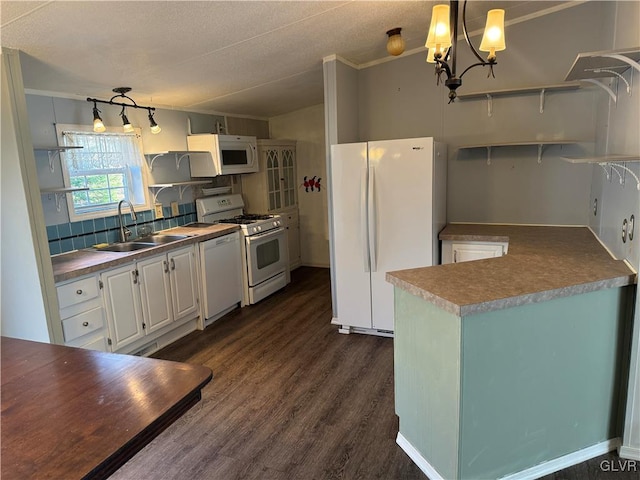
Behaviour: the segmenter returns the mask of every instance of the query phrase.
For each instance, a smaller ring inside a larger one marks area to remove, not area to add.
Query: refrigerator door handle
[[[376,233],[377,229],[376,218],[375,189],[375,167],[369,167],[369,173],[368,204],[368,246],[370,261],[370,268],[371,272],[375,272],[377,270],[376,263]]]
[[[367,168],[363,166],[361,173],[361,181],[360,185],[361,193],[360,204],[361,210],[360,214],[361,224],[360,233],[361,231],[361,242],[363,254],[364,266],[364,272],[370,272],[370,259],[369,244],[367,236],[367,183]]]

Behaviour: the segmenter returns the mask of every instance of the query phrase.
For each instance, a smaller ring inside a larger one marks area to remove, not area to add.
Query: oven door
[[[278,228],[264,233],[249,236],[245,238],[246,246],[248,281],[250,287],[255,286],[276,275],[286,271],[287,265],[287,238],[285,228]]]

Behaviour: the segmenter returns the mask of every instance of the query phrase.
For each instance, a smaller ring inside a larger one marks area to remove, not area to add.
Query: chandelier
[[[493,9],[488,12],[484,33],[479,50],[488,53],[487,60],[483,59],[471,42],[466,28],[466,12],[467,0],[463,3],[462,18],[462,29],[467,43],[478,62],[467,67],[461,74],[457,75],[456,64],[458,25],[458,1],[449,1],[450,5],[440,4],[434,6],[428,35],[425,45],[428,49],[427,62],[435,64],[435,72],[437,76],[437,84],[440,83],[442,74],[447,75],[444,83],[449,89],[449,103],[453,102],[456,97],[456,91],[462,84],[462,78],[467,71],[478,66],[489,66],[488,76],[495,77],[493,67],[497,64],[496,57],[496,52],[506,49],[504,30],[504,9]]]

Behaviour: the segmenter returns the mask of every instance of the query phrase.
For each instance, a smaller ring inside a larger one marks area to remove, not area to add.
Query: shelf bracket
[[[631,86],[628,81],[624,78],[624,76],[617,72],[612,70],[606,69],[594,69],[593,72],[596,73],[602,73],[602,72],[611,74],[617,77],[619,82],[619,80],[621,80],[625,83],[627,92],[628,95],[631,96]]]
[[[156,160],[157,159],[165,155],[162,153],[154,156],[153,157],[150,161],[150,170],[153,170],[153,165]]]
[[[153,197],[153,202],[154,204],[157,203],[157,199],[159,194],[164,190],[171,187],[167,186],[164,186],[162,187],[156,187],[154,188]],[[158,188],[156,191],[155,188]],[[182,198],[182,197],[183,196],[179,197]]]
[[[640,190],[640,178],[630,169],[625,165],[623,164],[613,163],[609,163],[610,166],[620,168],[632,175],[636,182],[636,187],[639,192]],[[620,177],[620,181],[621,185],[624,185],[624,181],[622,177],[619,172],[616,171]]]
[[[59,154],[60,150],[49,150],[47,151],[48,155],[49,167],[52,174],[54,171],[54,160],[57,155],[60,158]]]
[[[540,92],[539,109],[539,113],[542,114],[544,113],[545,95],[546,91],[545,88],[542,88]]]
[[[639,63],[624,55],[616,54],[603,54],[600,56],[604,57],[616,59],[623,62],[628,64],[629,65],[634,69],[639,71],[640,73],[640,63]]]
[[[491,94],[487,94],[487,111],[488,117],[492,117],[493,109],[493,104],[492,100],[493,98]]]
[[[48,198],[51,199],[51,196],[54,195],[55,199],[56,210],[57,212],[61,212],[62,197],[65,196],[65,193],[55,192],[47,192]]]
[[[537,160],[538,164],[541,164],[542,162],[542,156],[544,147],[543,144],[538,144],[538,149]]]
[[[492,146],[487,146],[487,165],[491,165],[491,158]]]
[[[176,156],[176,169],[179,170],[179,167],[181,162],[184,158],[189,156],[189,153],[184,153],[186,154],[182,154],[179,158],[177,153]]]
[[[593,79],[583,79],[582,81],[591,83],[596,85],[600,87],[606,91],[610,96],[614,103],[617,103],[617,97],[616,95],[610,87],[597,80]]]
[[[598,165],[602,168],[605,174],[607,180],[611,180],[611,176],[610,171],[607,171],[606,166],[608,164],[604,163],[599,163]]]
[[[619,181],[620,185],[624,185],[624,181],[623,176],[620,172],[616,167],[618,166],[617,164],[609,163],[608,162],[608,166],[612,169],[610,170],[615,171],[619,178]]]

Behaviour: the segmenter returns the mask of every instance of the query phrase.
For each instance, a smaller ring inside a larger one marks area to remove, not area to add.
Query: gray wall
[[[493,117],[487,117],[486,100],[460,100],[448,106],[446,88],[436,86],[432,66],[425,63],[425,53],[417,53],[361,70],[358,74],[359,141],[422,136],[433,136],[449,144],[448,222],[473,222],[559,224],[589,224],[588,209],[592,167],[569,165],[558,157],[565,155],[578,155],[592,151],[595,134],[596,99],[600,93],[592,88],[547,95],[544,114],[538,112],[539,96],[535,94],[493,98]],[[479,67],[468,72],[459,93],[562,83],[577,53],[608,49],[602,18],[615,4],[608,2],[590,2],[506,28],[507,50],[499,53],[495,79],[487,79],[487,70]],[[537,163],[537,147],[497,148],[492,151],[492,164],[487,166],[485,150],[457,151],[457,146],[484,143],[547,140],[585,141],[576,146],[552,147],[545,150],[541,164]],[[471,54],[462,40],[458,65],[460,71],[472,62]]]

